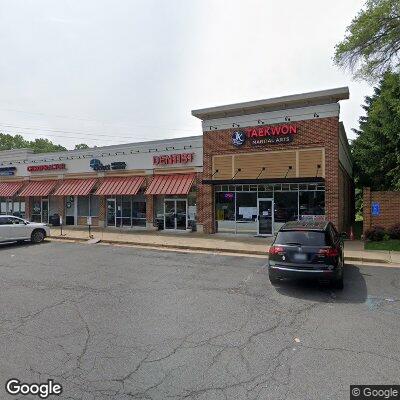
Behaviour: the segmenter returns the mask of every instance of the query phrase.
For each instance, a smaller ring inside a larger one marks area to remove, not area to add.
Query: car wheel
[[[35,230],[34,232],[33,230],[31,237],[31,241],[36,244],[37,243],[42,243],[45,237],[45,233],[41,230]]]

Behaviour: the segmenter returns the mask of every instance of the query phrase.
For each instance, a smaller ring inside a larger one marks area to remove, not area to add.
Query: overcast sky
[[[142,0],[73,0],[0,0],[0,133],[20,133],[27,138],[46,137],[69,148],[81,142],[96,146],[201,134],[201,122],[190,115],[193,109],[344,86],[350,86],[350,100],[341,102],[341,115],[349,137],[355,137],[350,128],[357,127],[364,96],[373,90],[367,83],[353,81],[349,73],[338,70],[333,64],[334,45],[344,37],[346,27],[364,4],[359,0],[338,0],[331,2],[316,0]]]

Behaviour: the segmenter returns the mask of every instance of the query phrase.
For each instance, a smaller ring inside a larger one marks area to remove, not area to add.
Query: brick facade
[[[269,144],[258,146],[252,146],[249,142],[238,148],[233,145],[231,139],[232,134],[237,128],[209,131],[203,133],[203,179],[210,180],[212,175],[212,156],[217,155],[236,154],[275,150],[289,150],[321,147],[325,148],[325,206],[327,219],[331,221],[341,230],[348,226],[354,213],[351,206],[344,207],[344,202],[351,201],[352,195],[347,192],[353,190],[351,177],[341,175],[342,184],[338,183],[341,172],[339,161],[339,117],[329,117],[293,122],[299,129],[292,143],[283,144]],[[199,212],[199,222],[203,227],[204,233],[214,233],[215,229],[214,218],[214,202],[212,185],[203,185],[199,192],[200,205]]]
[[[400,192],[390,191],[373,191],[368,187],[364,187],[363,192],[363,232],[375,226],[382,226],[386,229],[395,224],[400,222]],[[372,216],[371,209],[372,203],[379,203],[380,207],[380,216]]]

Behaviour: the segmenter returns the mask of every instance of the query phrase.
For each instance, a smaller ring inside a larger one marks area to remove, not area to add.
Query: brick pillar
[[[98,226],[101,227],[106,227],[107,211],[107,207],[106,200],[105,196],[100,196],[99,199],[99,219]]]
[[[339,231],[343,229],[342,224],[342,218],[340,218],[343,211],[339,209],[339,192],[342,191],[339,180],[339,161],[338,157],[339,151],[339,123],[338,118],[334,118],[334,123],[329,123],[320,127],[321,130],[326,129],[327,140],[325,148],[325,209],[326,219],[332,222],[336,226]]]
[[[152,230],[155,228],[154,225],[154,206],[155,196],[151,195],[147,195],[145,196],[146,200],[146,227],[148,230]]]
[[[211,185],[206,185],[200,184],[198,188],[198,222],[197,227],[199,232],[210,234],[215,233],[214,212],[214,208],[213,189]]]
[[[367,230],[371,228],[371,189],[368,187],[364,187],[363,190],[363,234]]]
[[[146,201],[146,229],[149,230],[156,230],[155,223],[154,225],[155,220],[154,215],[154,208],[155,196],[153,195],[145,195]],[[153,175],[149,175],[151,176],[146,176],[146,187],[150,187],[149,186],[153,178]]]

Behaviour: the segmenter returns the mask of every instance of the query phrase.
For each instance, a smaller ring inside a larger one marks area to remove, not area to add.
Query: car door
[[[21,219],[16,217],[9,217],[8,220],[8,230],[9,240],[18,240],[25,239],[29,238],[29,229],[24,220]]]
[[[8,236],[8,228],[9,230],[8,221],[8,217],[0,216],[0,241],[5,241]]]

